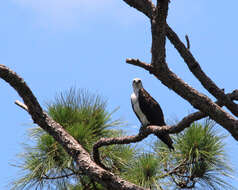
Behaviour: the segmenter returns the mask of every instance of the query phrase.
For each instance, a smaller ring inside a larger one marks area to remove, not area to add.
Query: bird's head
[[[141,79],[137,78],[134,78],[132,84],[133,88],[135,93],[139,91],[137,90],[141,90],[139,89],[143,88]]]

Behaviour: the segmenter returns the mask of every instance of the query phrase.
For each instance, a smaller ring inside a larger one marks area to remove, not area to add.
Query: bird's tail
[[[164,133],[160,133],[155,135],[163,142],[167,145],[170,150],[174,150],[174,148],[172,144],[173,144],[173,142],[170,136],[168,135],[170,134]]]

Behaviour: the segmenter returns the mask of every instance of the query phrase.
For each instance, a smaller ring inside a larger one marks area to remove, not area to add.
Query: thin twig
[[[41,178],[43,179],[48,180],[54,180],[63,178],[67,178],[73,175],[77,175],[75,173],[72,173],[68,174],[60,176],[50,177],[46,175],[43,175],[45,176]]]
[[[183,161],[170,171],[165,174],[164,173],[161,177],[160,175],[159,178],[163,178],[168,176],[177,172],[177,171],[181,166],[185,165],[186,161],[186,159],[183,160]]]
[[[28,112],[28,109],[26,105],[18,100],[16,100],[15,103],[16,105],[22,108],[26,111]]]
[[[190,50],[190,41],[188,35],[186,33],[185,37],[187,44],[187,49]]]

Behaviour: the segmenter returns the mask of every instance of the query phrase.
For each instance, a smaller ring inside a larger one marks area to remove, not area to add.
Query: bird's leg
[[[143,133],[143,132],[146,128],[148,126],[141,125],[139,132],[139,133]]]

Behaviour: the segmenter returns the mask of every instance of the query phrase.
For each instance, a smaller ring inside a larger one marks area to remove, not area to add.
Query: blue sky
[[[120,110],[115,114],[115,118],[120,117],[127,121],[129,125],[126,130],[131,133],[137,133],[139,123],[132,111],[130,103],[130,95],[132,91],[131,82],[133,78],[138,77],[142,79],[144,86],[156,99],[161,104],[166,120],[180,119],[194,110],[189,104],[166,87],[144,70],[125,64],[125,58],[138,58],[144,61],[150,62],[150,54],[151,40],[149,20],[142,14],[126,5],[122,0],[100,0],[95,1],[83,0],[9,0],[0,2],[0,63],[8,66],[22,76],[34,92],[40,103],[44,108],[46,102],[53,99],[56,93],[67,89],[73,86],[80,88],[86,88],[103,96],[108,100],[109,111],[119,106]],[[212,1],[198,0],[194,1],[188,0],[171,1],[169,12],[168,23],[185,42],[184,37],[187,33],[191,43],[191,50],[206,73],[222,88],[229,92],[238,87],[235,78],[237,74],[237,60],[238,26],[236,22],[238,15],[237,11],[238,1],[232,0],[227,3],[219,3]],[[7,190],[9,181],[17,175],[18,170],[9,164],[18,158],[14,156],[22,150],[20,143],[26,142],[26,132],[32,125],[31,118],[22,110],[13,104],[15,100],[20,99],[16,92],[0,79],[1,125],[0,142],[1,146],[0,169],[0,189]],[[203,93],[208,94],[190,72],[171,44],[167,41],[167,61],[172,70],[188,83]],[[237,154],[237,143],[230,135],[226,142],[227,152],[236,171],[238,167]],[[231,182],[238,187],[237,178]]]

